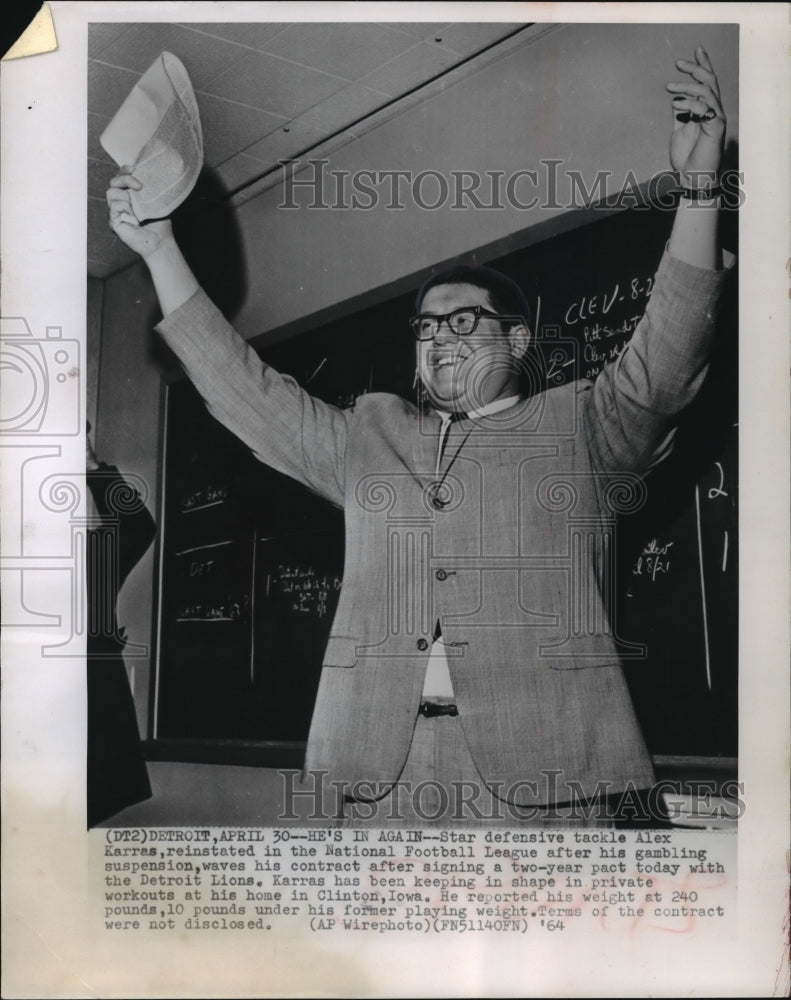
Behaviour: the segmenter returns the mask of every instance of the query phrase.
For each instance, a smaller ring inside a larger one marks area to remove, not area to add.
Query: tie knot
[[[451,412],[447,411],[439,411],[439,416],[443,423],[451,424],[467,418],[467,413],[460,411],[455,411]]]

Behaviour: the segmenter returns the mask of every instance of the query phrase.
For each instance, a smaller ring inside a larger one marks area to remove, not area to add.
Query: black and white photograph
[[[6,869],[15,906],[43,852],[58,869],[43,926],[6,919],[7,996],[346,995],[449,995],[653,995],[785,992],[788,966],[783,950],[787,824],[787,411],[787,270],[787,67],[780,42],[789,32],[768,5],[640,5],[419,4],[85,4],[52,4],[53,45],[3,61],[3,309],[3,634],[8,666],[5,703]],[[25,965],[68,913],[100,941],[94,960],[63,931],[69,972],[48,957],[35,975]],[[50,129],[41,139],[41,178],[21,196],[28,165],[12,155],[40,101]],[[26,97],[35,69],[68,54],[68,70]],[[426,979],[402,958],[412,951],[448,971]],[[150,957],[143,974],[131,957],[143,941]],[[571,942],[579,960],[550,971]],[[607,949],[626,949],[617,974]],[[727,954],[751,956],[729,972]],[[747,914],[772,921],[761,935]]]
[[[683,806],[695,814],[695,782],[716,783],[711,823],[737,819],[738,493],[738,299],[733,265],[742,192],[738,161],[738,27],[654,25],[440,24],[267,24],[90,24],[88,79],[88,272],[98,319],[96,426],[109,491],[124,472],[144,480],[158,536],[125,609],[153,789],[147,803],[115,820],[130,825],[238,820],[258,825],[298,817],[370,823],[668,823]],[[90,719],[117,745],[126,729],[89,691]],[[146,784],[119,771],[104,778],[109,796],[136,802]],[[118,511],[118,554],[106,568],[125,577],[129,526]],[[110,608],[99,608],[95,624],[119,628]],[[95,753],[107,765],[115,756],[109,745]]]

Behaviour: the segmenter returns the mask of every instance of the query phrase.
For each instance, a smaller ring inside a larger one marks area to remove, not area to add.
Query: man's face
[[[428,398],[435,407],[442,410],[468,412],[518,392],[518,361],[528,344],[528,333],[522,325],[506,332],[499,320],[484,316],[480,318],[474,332],[466,336],[459,336],[452,331],[446,321],[442,323],[432,340],[417,341],[417,359],[418,373]],[[421,303],[420,314],[445,315],[463,307],[480,306],[489,311],[494,311],[488,291],[469,284],[442,284],[430,288]]]

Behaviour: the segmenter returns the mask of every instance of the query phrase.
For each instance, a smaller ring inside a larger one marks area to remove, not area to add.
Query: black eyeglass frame
[[[452,333],[457,336],[464,337],[473,335],[481,318],[490,318],[513,324],[524,323],[523,317],[509,315],[498,314],[478,305],[473,306],[461,307],[443,315],[431,314],[419,314],[409,319],[409,323],[417,340],[421,342],[426,342],[435,338],[443,323],[447,323]],[[451,319],[462,313],[473,313],[474,317],[473,323],[470,329],[464,332],[455,329]],[[426,336],[420,336],[420,324],[428,319],[436,322],[436,326],[431,334]]]

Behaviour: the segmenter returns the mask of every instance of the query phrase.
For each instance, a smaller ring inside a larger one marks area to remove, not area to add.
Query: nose
[[[452,329],[448,318],[445,317],[439,322],[438,327],[433,339],[434,344],[441,344],[456,340],[458,336]]]

